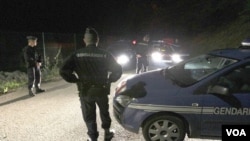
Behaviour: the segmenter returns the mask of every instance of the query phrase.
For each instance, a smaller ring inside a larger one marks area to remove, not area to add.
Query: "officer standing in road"
[[[41,82],[41,68],[40,70],[42,60],[41,57],[41,56],[38,52],[36,48],[37,44],[37,37],[31,36],[27,36],[28,44],[23,50],[25,62],[26,62],[27,71],[28,79],[28,85],[29,95],[31,96],[35,96],[33,89],[34,85],[35,87],[36,94],[46,91],[40,88]]]
[[[110,131],[111,121],[109,111],[108,96],[110,92],[110,83],[117,81],[121,77],[122,73],[122,68],[116,61],[112,55],[108,52],[98,47],[99,37],[97,31],[93,28],[90,27],[86,29],[83,40],[87,46],[78,50],[71,55],[64,61],[62,66],[60,69],[60,74],[65,81],[72,83],[77,83],[81,105],[83,117],[84,120],[88,129],[89,141],[97,141],[99,134],[97,130],[96,115],[96,103],[100,110],[100,115],[102,122],[102,127],[105,132],[104,137],[106,141],[112,140],[114,133]]]
[[[149,42],[150,38],[149,35],[145,35],[143,38],[143,41],[139,42],[136,47],[135,49],[137,61],[136,69],[136,73],[138,74],[142,72],[146,72],[148,69],[149,62],[148,60],[149,46]]]

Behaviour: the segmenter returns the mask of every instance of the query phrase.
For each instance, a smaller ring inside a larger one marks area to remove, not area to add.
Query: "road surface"
[[[20,88],[16,91],[11,93],[0,96],[0,141],[87,141],[86,127],[83,121],[80,106],[77,89],[75,84],[68,83],[62,80],[57,80],[59,81],[50,82],[42,84],[42,88],[46,89],[46,93],[39,94],[34,97],[29,97],[27,91],[26,87]],[[112,98],[113,96],[111,93],[110,98],[110,112],[112,119],[112,127],[115,131],[115,136],[112,141],[144,141],[144,140],[141,134],[135,134],[127,131],[122,128],[116,121],[113,116]],[[103,131],[100,126],[101,120],[100,122],[99,113],[98,116],[97,121],[99,124],[98,128],[100,133],[99,140],[103,140]],[[186,139],[184,140],[191,141],[208,141],[210,140],[192,139]],[[111,87],[112,92],[119,81],[117,83],[113,83]],[[124,78],[130,74],[123,74]]]

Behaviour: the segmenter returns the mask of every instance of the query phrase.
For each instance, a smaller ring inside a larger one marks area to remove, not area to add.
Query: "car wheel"
[[[156,115],[158,116],[155,116],[146,121],[146,122],[142,128],[143,135],[146,141],[183,141],[185,136],[185,130],[183,121],[179,118],[174,116],[160,115],[162,116]]]

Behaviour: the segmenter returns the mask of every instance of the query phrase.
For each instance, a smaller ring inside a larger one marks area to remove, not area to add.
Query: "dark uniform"
[[[40,88],[41,80],[41,74],[40,65],[42,61],[41,56],[38,52],[35,46],[33,46],[27,45],[23,50],[25,62],[26,62],[27,71],[28,79],[28,85],[29,95],[34,96],[33,92],[32,90],[35,85],[36,93],[44,92],[44,90]],[[37,40],[37,38],[33,36],[28,36],[27,39],[30,40]]]
[[[146,72],[148,69],[149,62],[148,60],[149,46],[148,41],[149,39],[148,35],[145,36],[143,41],[138,43],[136,47],[136,48],[135,52],[136,50],[137,60],[136,73],[139,74],[141,72]],[[148,39],[146,42],[145,39],[146,38]]]
[[[109,113],[108,96],[110,92],[110,86],[111,82],[115,82],[121,77],[122,73],[122,67],[117,63],[112,55],[108,52],[99,48],[95,44],[91,44],[86,47],[78,50],[67,58],[64,62],[60,70],[60,75],[68,82],[73,83],[77,83],[81,105],[83,117],[85,122],[88,129],[88,134],[91,140],[97,140],[99,134],[97,130],[96,115],[96,103],[100,110],[100,115],[102,122],[102,127],[108,134],[111,123],[111,119]]]

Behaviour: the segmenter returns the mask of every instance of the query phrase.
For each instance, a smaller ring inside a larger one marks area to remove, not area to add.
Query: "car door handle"
[[[198,107],[200,105],[197,103],[192,103],[193,108],[194,107]]]

